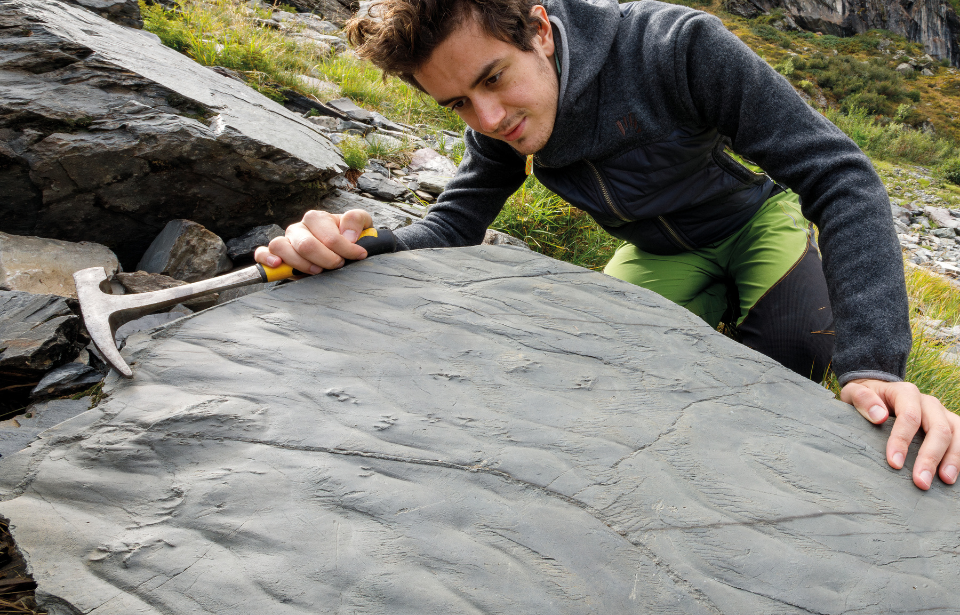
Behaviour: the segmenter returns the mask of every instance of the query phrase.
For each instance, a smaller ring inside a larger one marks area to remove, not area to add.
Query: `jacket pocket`
[[[712,157],[714,161],[719,167],[742,183],[748,185],[761,184],[769,179],[764,173],[756,173],[747,168],[732,157],[728,151],[729,147],[729,142],[726,138],[718,140],[712,151]]]

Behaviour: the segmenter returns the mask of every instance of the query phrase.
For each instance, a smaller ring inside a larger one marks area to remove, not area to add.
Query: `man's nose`
[[[495,133],[506,116],[506,111],[504,107],[496,97],[492,96],[480,96],[474,101],[474,105],[479,126],[481,131],[488,134]]]

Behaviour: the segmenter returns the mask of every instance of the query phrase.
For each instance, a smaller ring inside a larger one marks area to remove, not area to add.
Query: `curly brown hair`
[[[369,60],[387,75],[395,75],[423,91],[413,75],[429,58],[436,47],[469,18],[475,18],[485,32],[524,51],[532,50],[532,40],[537,30],[537,19],[531,15],[532,8],[539,3],[534,0],[381,0],[371,6],[368,16],[351,18],[346,27],[347,36],[361,58]]]

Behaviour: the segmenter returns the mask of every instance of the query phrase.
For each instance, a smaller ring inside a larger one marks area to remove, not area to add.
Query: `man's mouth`
[[[517,123],[514,127],[507,132],[502,134],[501,137],[503,140],[508,142],[513,141],[519,138],[522,134],[524,130],[527,120],[525,116],[521,121]]]

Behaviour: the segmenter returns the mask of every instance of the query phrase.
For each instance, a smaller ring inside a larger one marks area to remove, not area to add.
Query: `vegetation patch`
[[[586,213],[568,204],[537,181],[535,177],[529,176],[519,191],[509,199],[491,227],[495,229],[524,240],[532,249],[548,256],[594,270],[601,270],[612,256],[620,242],[608,234]]]
[[[399,79],[383,77],[378,69],[358,59],[351,53],[331,54],[328,48],[311,43],[292,41],[277,29],[262,26],[257,20],[269,19],[271,12],[258,9],[238,0],[181,0],[173,10],[158,4],[147,5],[141,0],[144,29],[158,35],[164,44],[187,55],[202,65],[227,67],[238,72],[250,86],[277,102],[284,102],[282,90],[290,90],[319,101],[324,94],[300,77],[308,76],[331,81],[340,86],[343,95],[368,108],[378,110],[394,120],[412,124],[427,124],[461,132],[465,126],[456,114],[436,104],[433,100]],[[287,26],[295,30],[303,25]]]

